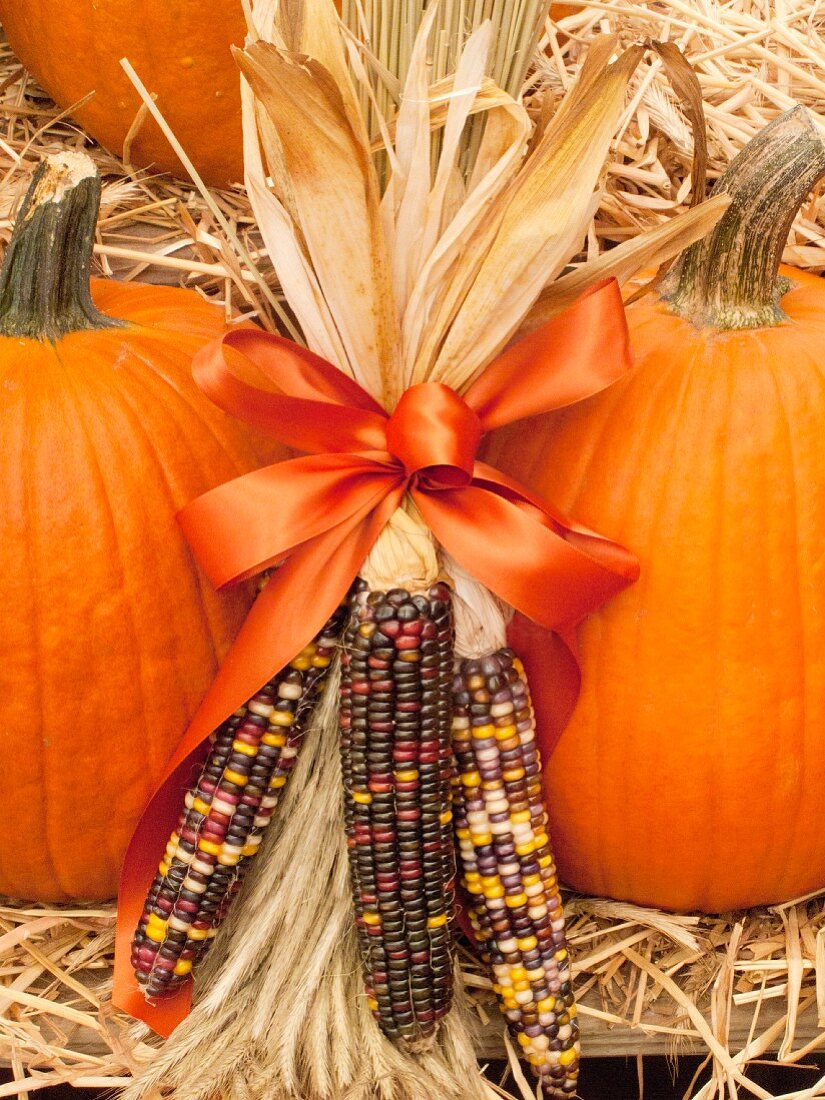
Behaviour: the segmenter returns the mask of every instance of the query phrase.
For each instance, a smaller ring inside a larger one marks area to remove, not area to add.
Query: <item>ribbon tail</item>
[[[114,1005],[146,1023],[165,1038],[188,1013],[191,1002],[191,983],[184,984],[173,994],[154,1004],[147,1001],[137,984],[130,962],[132,937],[143,910],[146,896],[168,839],[175,826],[194,766],[205,756],[207,737],[295,656],[317,634],[341,602],[376,538],[403,496],[403,486],[391,492],[375,510],[354,517],[305,544],[274,574],[253,606],[231,650],[165,771],[162,782],[146,807],[133,834],[122,870],[118,900],[113,997]]]
[[[582,673],[579,658],[575,627],[561,627],[556,631],[548,630],[517,611],[507,630],[508,643],[517,653],[525,668],[536,719],[537,743],[545,763],[550,758],[575,709],[581,685]]]

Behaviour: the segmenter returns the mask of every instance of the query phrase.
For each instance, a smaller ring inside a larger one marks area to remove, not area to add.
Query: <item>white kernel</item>
[[[296,700],[301,698],[303,691],[301,684],[295,683],[282,682],[278,688],[278,694],[279,698],[289,700]]]
[[[532,1003],[533,999],[533,993],[529,990],[521,990],[515,992],[515,999],[518,1004],[525,1005]]]
[[[168,918],[168,925],[169,929],[182,932],[188,932],[190,926],[188,923],[173,915]]]
[[[503,702],[498,704],[493,704],[490,708],[490,713],[491,717],[502,717],[512,712],[514,708],[512,702]]]
[[[206,892],[206,884],[197,882],[188,876],[183,880],[183,888],[192,892],[200,894]]]
[[[249,705],[249,709],[253,714],[267,718],[274,712],[274,705],[261,703],[250,701]]]
[[[563,1042],[564,1041],[571,1037],[573,1033],[571,1025],[569,1024],[563,1026],[558,1029],[558,1039]]]
[[[217,797],[213,800],[212,807],[214,812],[227,816],[232,816],[235,811],[235,806],[231,803],[226,802]]]
[[[470,726],[470,719],[467,717],[454,717],[452,724],[452,728],[458,730],[468,729]]]

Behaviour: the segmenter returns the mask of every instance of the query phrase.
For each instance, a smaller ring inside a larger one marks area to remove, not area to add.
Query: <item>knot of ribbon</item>
[[[270,434],[302,454],[241,476],[194,499],[179,515],[182,527],[208,577],[219,588],[279,566],[257,599],[205,699],[169,763],[163,781],[143,813],[126,856],[119,899],[114,1002],[166,1035],[189,1010],[189,986],[155,1006],[146,1003],[131,974],[129,944],[160,854],[175,823],[190,770],[209,734],[292,659],[318,632],[342,600],[384,526],[408,492],[435,538],[468,572],[528,620],[531,628],[558,632],[569,644],[572,626],[636,578],[639,565],[628,551],[562,515],[524,486],[476,457],[483,435],[497,427],[577,402],[602,390],[626,372],[631,362],[622,302],[615,279],[592,288],[562,314],[504,351],[462,395],[442,384],[429,381],[407,389],[390,415],[355,382],[317,355],[283,338],[250,329],[234,330],[199,353],[192,368],[199,387],[225,411]],[[230,368],[226,353],[243,355],[266,379],[266,389],[251,383]],[[569,683],[553,687],[567,703],[578,691],[578,667],[568,648],[564,671]]]

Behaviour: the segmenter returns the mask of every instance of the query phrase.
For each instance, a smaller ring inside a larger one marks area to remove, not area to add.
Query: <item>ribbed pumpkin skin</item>
[[[257,465],[263,446],[201,395],[190,378],[193,352],[224,330],[221,311],[183,290],[94,282],[94,298],[101,311],[133,321],[134,327],[71,334],[55,345],[0,336],[0,771],[5,777],[0,832],[0,893],[40,900],[107,897],[115,894],[120,861],[139,813],[249,608],[249,589],[216,595],[199,572],[176,524],[175,512],[199,493]]]
[[[99,142],[119,157],[141,101],[118,62],[126,56],[150,91],[158,94],[158,105],[187,152],[206,180],[217,187],[243,180],[239,74],[230,52],[230,44],[242,45],[246,32],[241,0],[70,0],[0,0],[0,22],[17,57],[61,107],[69,108],[93,90],[97,94],[73,115]],[[156,123],[147,118],[132,145],[131,160],[137,165],[188,177]]]
[[[490,454],[579,520],[631,547],[641,560],[642,579],[585,622],[581,634],[583,685],[579,705],[545,772],[552,830],[562,880],[583,891],[671,909],[717,911],[792,898],[825,884],[825,831],[821,809],[825,776],[825,281],[788,269],[796,285],[781,302],[792,323],[770,329],[722,333],[696,329],[649,296],[627,310],[637,365],[629,377],[601,395],[552,417],[549,431],[521,429],[495,443]]]

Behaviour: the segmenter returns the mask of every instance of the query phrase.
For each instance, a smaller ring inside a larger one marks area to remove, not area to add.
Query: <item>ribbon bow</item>
[[[256,601],[218,675],[167,768],[166,777],[141,817],[127,854],[120,886],[114,1002],[165,1035],[188,1011],[189,987],[155,1006],[147,1005],[131,974],[128,945],[158,860],[175,821],[194,757],[206,738],[315,636],[343,598],[385,524],[408,492],[439,543],[473,576],[539,627],[568,635],[571,627],[636,578],[639,566],[629,552],[561,515],[523,486],[475,457],[483,434],[513,421],[568,405],[596,393],[620,377],[630,365],[627,331],[618,285],[612,279],[592,289],[565,312],[502,353],[462,396],[441,383],[427,382],[408,388],[390,416],[357,384],[321,358],[287,340],[255,330],[235,330],[197,354],[193,369],[198,386],[225,410],[305,454],[241,476],[198,497],[179,516],[184,531],[212,582],[221,587],[281,564]],[[230,371],[223,352],[228,348],[247,356],[274,387],[263,391]],[[574,665],[572,695],[578,690],[578,669]]]

